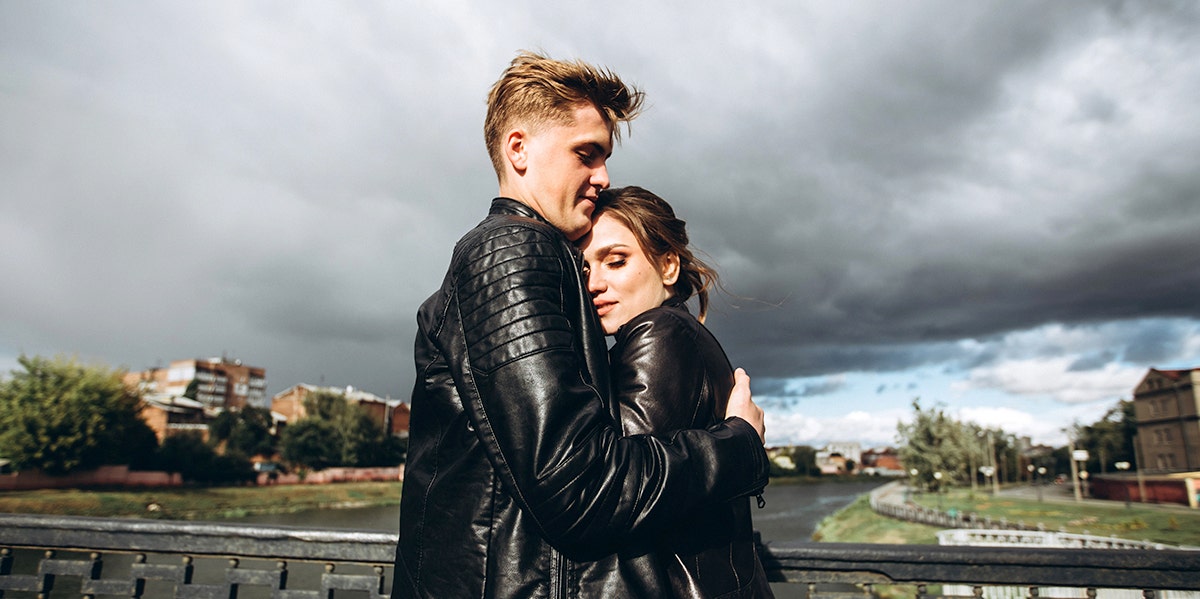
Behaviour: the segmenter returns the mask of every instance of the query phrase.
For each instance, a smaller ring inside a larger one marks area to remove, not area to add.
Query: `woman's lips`
[[[609,312],[616,306],[616,302],[607,302],[596,301],[594,304],[596,311],[599,316],[604,316]]]

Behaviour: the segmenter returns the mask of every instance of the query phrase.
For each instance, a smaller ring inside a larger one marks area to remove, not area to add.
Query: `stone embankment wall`
[[[13,474],[0,475],[0,490],[26,490],[89,487],[175,487],[182,486],[183,482],[180,474],[157,471],[132,471],[125,465],[111,465],[98,468],[94,470],[79,472],[58,476],[52,476],[36,471],[24,471]]]
[[[117,487],[138,488],[161,487],[179,487],[184,484],[180,474],[157,471],[132,471],[123,466],[103,466],[94,470],[58,476],[52,476],[36,471],[25,471],[13,474],[0,474],[0,491],[95,487]],[[257,480],[258,485],[298,484],[324,484],[344,482],[389,482],[402,481],[404,469],[402,465],[398,467],[380,468],[333,468],[303,473],[280,474],[274,473],[259,473]]]
[[[403,480],[404,465],[396,467],[364,468],[331,468],[303,473],[277,474],[273,476],[268,473],[260,473],[257,481],[259,485],[292,484],[322,484],[346,482],[394,482]]]
[[[1006,519],[993,520],[989,517],[980,518],[977,514],[951,511],[946,512],[906,502],[904,498],[905,484],[895,480],[872,491],[870,495],[870,503],[872,510],[879,514],[907,521],[947,528],[983,528],[990,529],[1035,531],[1045,529],[1039,525],[1032,526],[1022,522],[1011,522]]]

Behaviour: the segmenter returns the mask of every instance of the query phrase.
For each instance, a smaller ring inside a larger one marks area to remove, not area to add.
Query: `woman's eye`
[[[623,258],[617,258],[619,259],[614,259],[607,262],[606,265],[611,268],[620,268],[626,264],[626,260]]]

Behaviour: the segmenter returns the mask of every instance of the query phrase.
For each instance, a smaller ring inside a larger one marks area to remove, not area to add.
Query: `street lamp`
[[[1037,491],[1038,501],[1042,503],[1043,495],[1043,487],[1045,484],[1045,475],[1048,470],[1044,467],[1038,467],[1036,473],[1037,471],[1038,478],[1040,478],[1039,484],[1036,485]]]

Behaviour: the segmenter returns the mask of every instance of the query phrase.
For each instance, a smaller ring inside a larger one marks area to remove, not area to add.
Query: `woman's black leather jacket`
[[[411,434],[403,489],[393,597],[548,598],[618,596],[626,591],[624,563],[599,558],[628,545],[638,535],[663,529],[674,517],[705,501],[723,500],[754,493],[766,485],[767,461],[758,435],[747,422],[735,418],[705,430],[680,431],[670,439],[647,436],[623,437],[608,392],[607,356],[601,330],[581,278],[578,253],[560,233],[523,204],[504,198],[494,200],[489,216],[457,244],[444,284],[419,310],[415,357],[417,376],[411,407]]]
[[[664,305],[636,316],[618,331],[611,352],[612,392],[620,407],[623,430],[627,434],[666,434],[679,429],[704,428],[722,421],[733,382],[733,370],[724,351],[713,335],[674,297]],[[673,598],[769,598],[774,597],[756,552],[749,499],[744,497],[721,503],[708,503],[695,507],[657,539],[657,555],[667,573]]]

